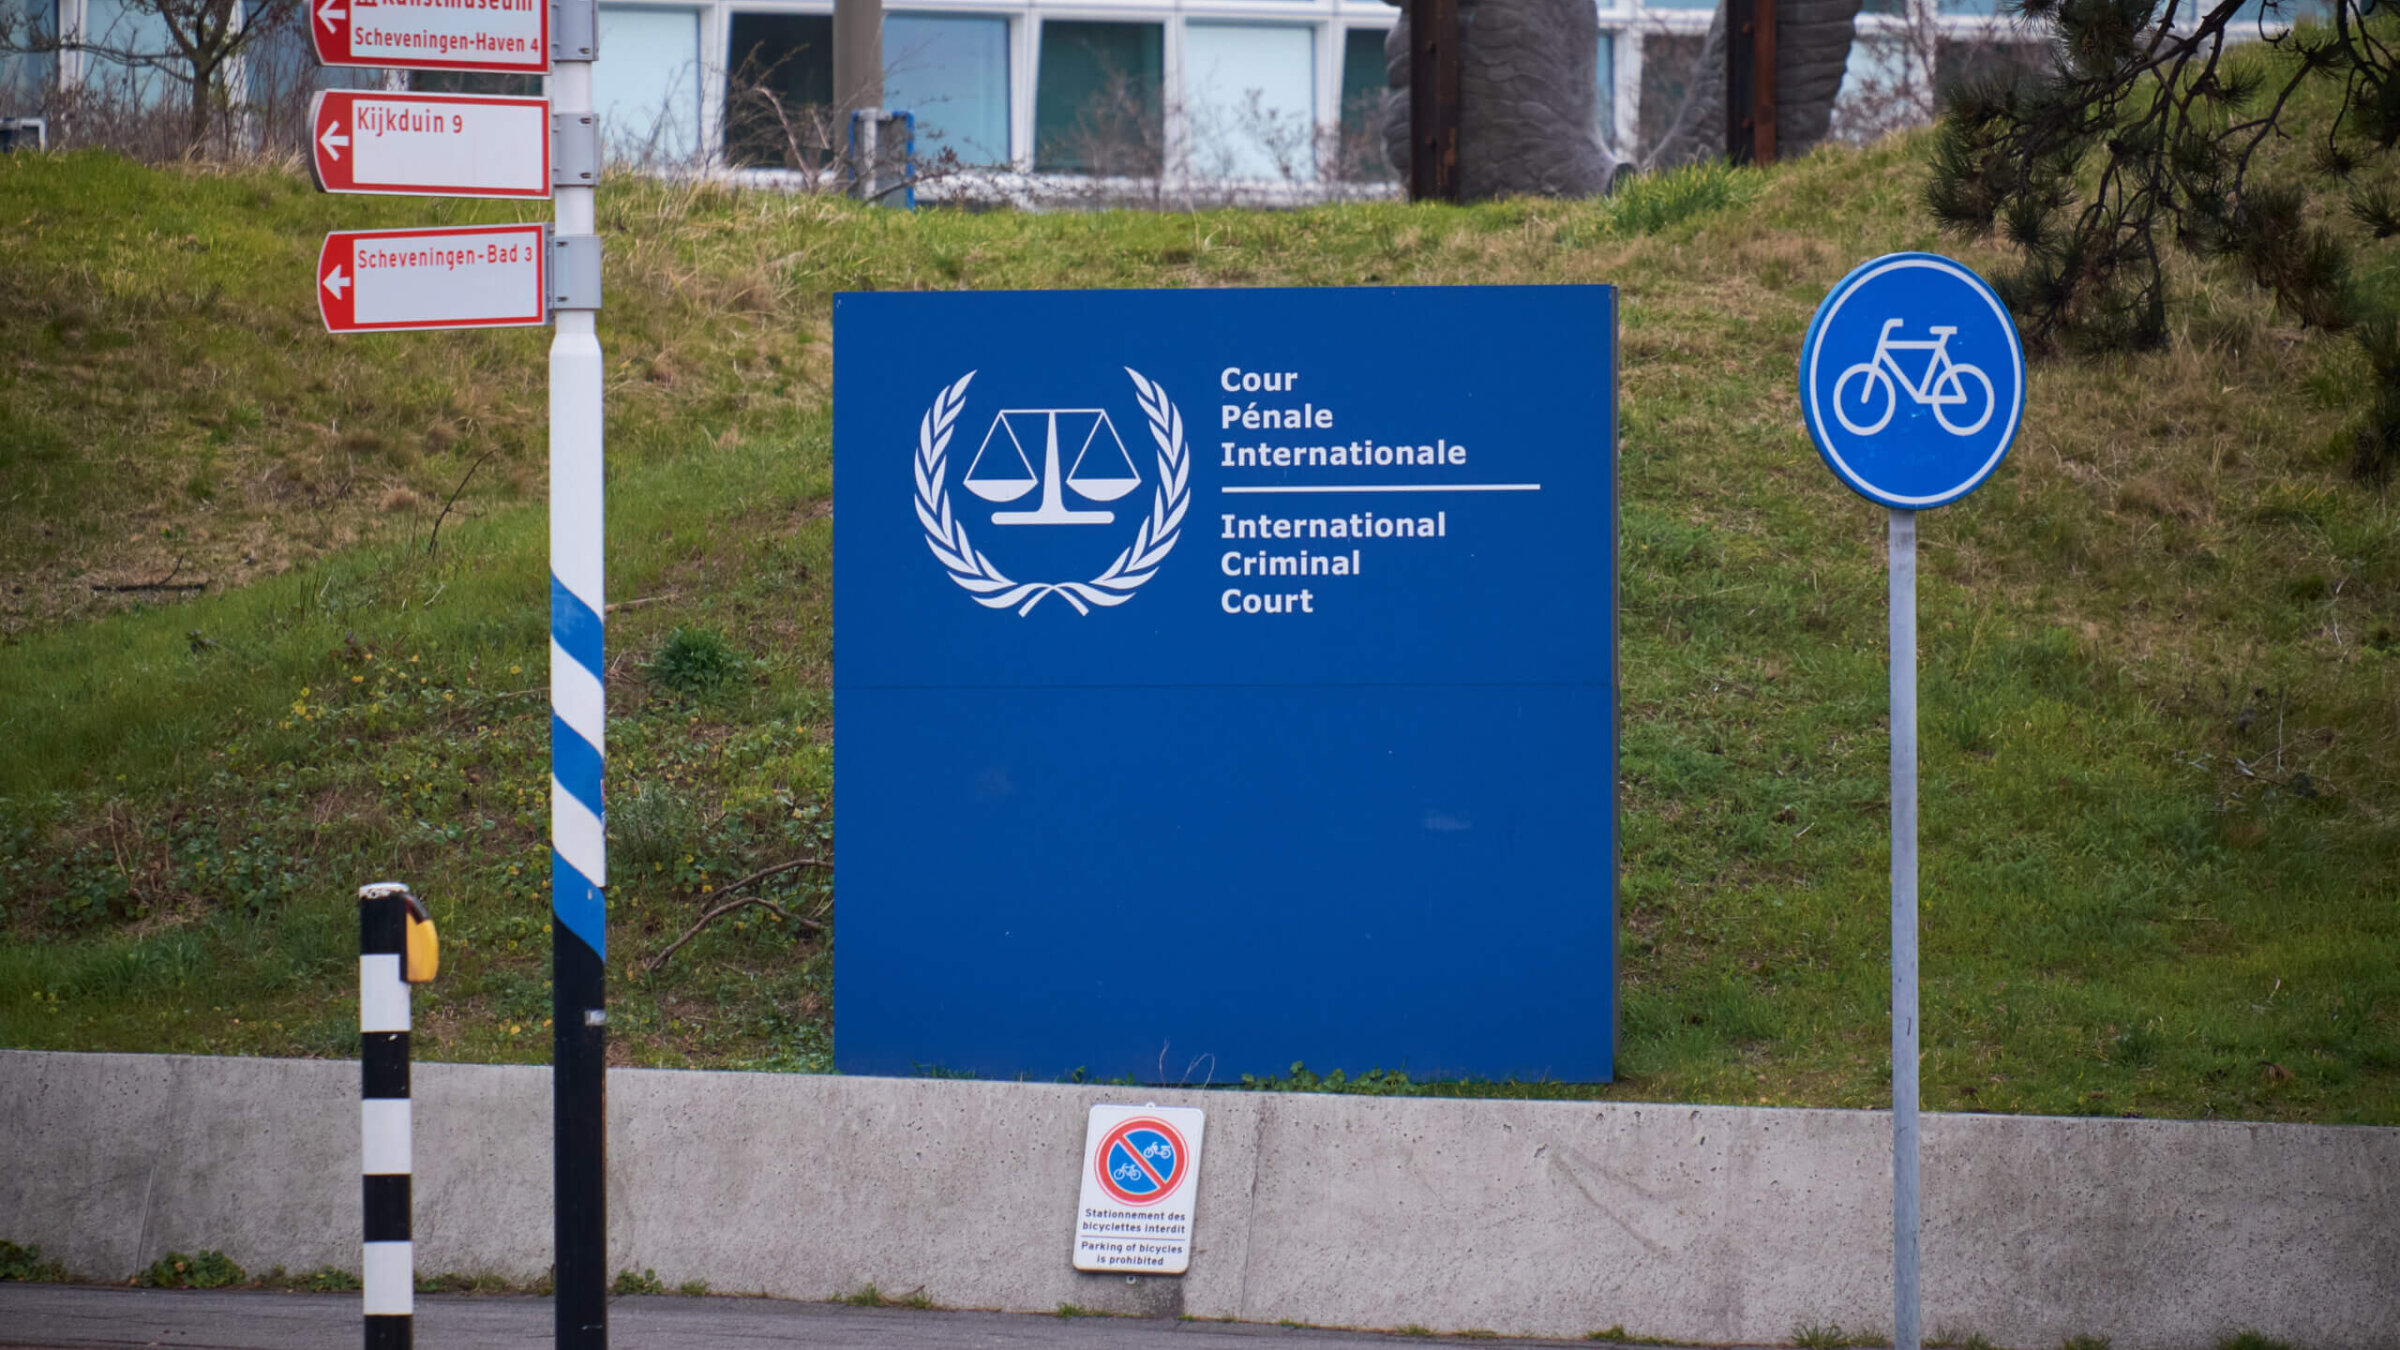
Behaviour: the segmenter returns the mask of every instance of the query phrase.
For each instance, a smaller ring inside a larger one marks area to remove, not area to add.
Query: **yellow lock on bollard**
[[[408,910],[405,941],[404,978],[410,984],[428,983],[435,979],[439,966],[438,932],[423,902],[412,893],[405,897]]]

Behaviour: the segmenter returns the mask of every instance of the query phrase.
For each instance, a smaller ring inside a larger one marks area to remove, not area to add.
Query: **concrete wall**
[[[1571,1336],[1620,1324],[1638,1334],[1699,1342],[1782,1341],[1801,1324],[1889,1328],[1888,1118],[1873,1113],[1589,1103],[1467,1102],[775,1075],[612,1071],[611,1263],[679,1281],[814,1300],[873,1285],[952,1306],[1050,1311],[1062,1302],[1126,1312]],[[2121,1350],[2204,1348],[2231,1329],[2253,1328],[2312,1350],[2400,1346],[2400,1130],[2390,1129],[1936,1115],[1926,1126],[1926,1325],[2024,1348],[2104,1334]],[[170,1248],[219,1247],[248,1268],[357,1266],[357,1069],[348,1063],[0,1052],[0,1238],[37,1243],[78,1272],[119,1280]],[[549,1263],[548,1077],[544,1069],[420,1064],[416,1083],[419,1270],[537,1277]],[[1068,1266],[1085,1108],[1094,1102],[1154,1100],[1208,1110],[1197,1250],[1187,1278],[1086,1276]]]

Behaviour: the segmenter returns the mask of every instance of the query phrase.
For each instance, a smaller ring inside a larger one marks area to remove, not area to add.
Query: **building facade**
[[[1390,183],[1374,130],[1387,83],[1383,43],[1399,12],[1384,0],[886,0],[884,106],[914,113],[921,161],[1032,177],[1102,175],[1312,186]],[[816,169],[840,138],[824,111],[833,104],[831,0],[712,0],[603,3],[596,92],[611,156],[635,164],[748,172]],[[1939,84],[1960,74],[2022,59],[2033,48],[1991,0],[1867,0],[1836,119],[1836,133],[1860,138],[1930,119]],[[1597,0],[1601,134],[1636,161],[1673,118],[1713,13],[1713,0]],[[146,100],[184,97],[168,75],[111,59],[109,51],[172,50],[139,0],[18,0],[26,14],[92,46],[45,57],[0,57],[0,114],[38,112],[44,88],[105,85]],[[316,72],[296,34],[263,48],[236,77],[238,96],[260,101],[328,84],[380,82],[377,72]],[[418,88],[502,88],[474,77],[417,76]],[[508,92],[538,92],[538,81],[520,81]]]

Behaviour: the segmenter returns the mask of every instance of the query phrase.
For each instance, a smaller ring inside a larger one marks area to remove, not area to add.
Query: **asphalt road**
[[[704,1347],[800,1347],[810,1350],[1331,1350],[1368,1350],[1372,1347],[1493,1343],[1489,1341],[1211,1322],[871,1308],[744,1298],[628,1297],[611,1300],[611,1338],[614,1344],[648,1350],[700,1350]],[[175,1291],[0,1283],[0,1346],[76,1350],[92,1347],[184,1347],[193,1350],[316,1350],[359,1343],[358,1295]],[[414,1342],[427,1350],[520,1350],[552,1343],[551,1304],[533,1296],[418,1296]],[[1510,1340],[1510,1346],[1563,1346],[1585,1342]]]

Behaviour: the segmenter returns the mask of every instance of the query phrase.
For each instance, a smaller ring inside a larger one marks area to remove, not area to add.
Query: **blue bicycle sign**
[[[1945,504],[1969,493],[1996,469],[2021,425],[2025,388],[2023,351],[2005,307],[1980,276],[1948,258],[1914,253],[1889,255],[1863,265],[1844,278],[1820,305],[1802,348],[1799,385],[1804,420],[1822,457],[1847,486],[1881,505],[1913,510]]]

